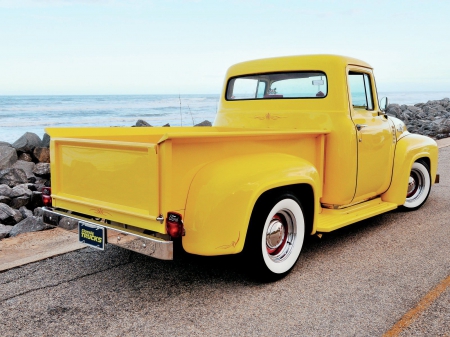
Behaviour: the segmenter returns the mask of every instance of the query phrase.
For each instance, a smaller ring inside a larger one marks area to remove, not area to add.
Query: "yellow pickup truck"
[[[407,210],[415,210],[424,204],[436,179],[438,149],[435,140],[408,132],[403,122],[386,114],[387,99],[378,100],[373,70],[369,64],[353,58],[331,55],[307,55],[256,60],[233,65],[227,72],[216,118],[212,127],[96,128],[50,128],[46,130],[51,137],[51,189],[44,191],[44,222],[59,227],[68,218],[76,219],[80,241],[100,249],[108,243],[161,259],[173,260],[173,242],[181,240],[184,250],[189,253],[208,256],[243,253],[245,264],[261,278],[274,279],[287,275],[299,257],[305,236],[328,232],[394,209],[400,206]]]

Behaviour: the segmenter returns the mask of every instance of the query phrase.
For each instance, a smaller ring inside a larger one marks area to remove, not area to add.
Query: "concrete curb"
[[[31,232],[18,235],[17,237],[7,238],[0,241],[0,272],[51,257],[63,254],[87,247],[77,241],[77,233],[69,232],[59,228],[38,232]]]
[[[443,138],[445,139],[441,139],[436,141],[438,145],[438,148],[442,148],[445,147],[450,146],[450,138]]]

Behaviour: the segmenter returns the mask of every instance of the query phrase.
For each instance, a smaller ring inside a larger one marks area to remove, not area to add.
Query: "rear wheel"
[[[273,198],[268,198],[258,201],[253,211],[247,236],[245,249],[248,261],[248,266],[257,278],[262,281],[269,281],[281,278],[288,274],[295,264],[300,254],[303,244],[305,232],[305,225],[304,214],[300,203],[296,197],[290,194],[283,194]]]
[[[423,161],[419,160],[413,164],[410,174],[409,178],[406,199],[402,207],[406,210],[415,210],[419,208],[424,204],[428,197],[431,189],[431,180],[428,165]]]

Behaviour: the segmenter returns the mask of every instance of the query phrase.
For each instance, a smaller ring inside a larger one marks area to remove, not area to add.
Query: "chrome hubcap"
[[[408,196],[412,194],[416,188],[416,182],[413,177],[410,176],[409,178],[408,187],[408,192],[407,190]]]
[[[415,199],[419,196],[421,195],[422,191],[423,191],[425,178],[422,172],[418,170],[413,169],[410,174],[410,175],[408,183],[407,196],[407,200],[411,201]]]
[[[266,235],[266,241],[267,249],[269,253],[273,252],[282,245],[286,236],[286,229],[281,219],[278,215],[275,215],[269,225]]]
[[[296,223],[295,218],[289,210],[283,209],[274,215],[270,221],[265,234],[266,248],[269,257],[275,262],[279,262],[288,257],[292,250],[293,244],[296,234]]]

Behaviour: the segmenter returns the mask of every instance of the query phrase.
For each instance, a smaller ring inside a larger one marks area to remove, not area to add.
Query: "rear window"
[[[283,73],[268,73],[242,76],[229,79],[226,96],[226,100],[245,100],[262,99],[307,98],[323,98],[327,96],[327,78],[324,72],[287,72]]]

